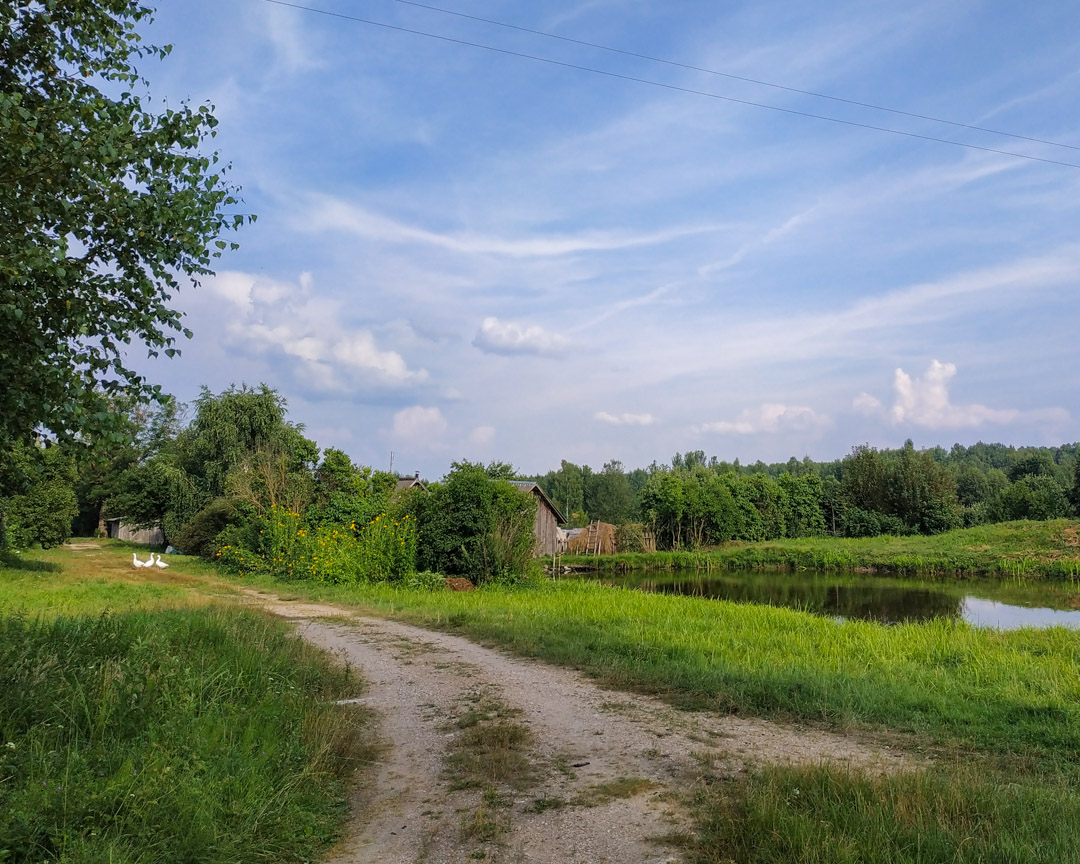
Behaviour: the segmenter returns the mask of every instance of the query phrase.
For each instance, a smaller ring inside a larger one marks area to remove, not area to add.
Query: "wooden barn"
[[[117,539],[129,542],[153,545],[161,545],[165,543],[165,536],[161,527],[145,528],[137,528],[128,524],[118,518],[106,519],[106,533],[109,538]]]
[[[538,484],[533,481],[510,481],[517,489],[531,494],[537,498],[538,507],[534,525],[535,555],[553,555],[560,551],[560,532],[558,527],[559,523],[566,521],[560,512]]]

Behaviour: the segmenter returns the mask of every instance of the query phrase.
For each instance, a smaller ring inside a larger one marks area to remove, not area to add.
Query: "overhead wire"
[[[393,0],[397,3],[496,26],[516,31],[643,60],[797,94],[961,128],[986,133],[1067,149],[1080,151],[1080,146],[1009,132],[908,111],[757,79],[614,47],[606,45],[447,9],[411,0]]]
[[[479,49],[508,56],[545,63],[556,66],[688,94],[706,97],[731,103],[858,128],[892,134],[915,139],[1080,170],[1080,164],[1042,157],[871,124],[738,98],[583,65],[562,61],[467,40],[309,6],[284,0],[261,0],[267,3],[440,41]]]

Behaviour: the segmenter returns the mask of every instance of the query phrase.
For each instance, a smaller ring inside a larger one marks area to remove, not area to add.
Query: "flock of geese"
[[[136,568],[147,568],[155,566],[164,569],[170,566],[167,562],[163,561],[160,556],[155,553],[151,553],[148,560],[146,562],[139,560],[137,554],[133,553],[133,566]]]

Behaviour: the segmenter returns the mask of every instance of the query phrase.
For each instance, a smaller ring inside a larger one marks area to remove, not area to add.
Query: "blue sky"
[[[727,459],[837,458],[855,444],[1049,443],[1080,439],[1080,169],[812,119],[671,89],[681,88],[1080,165],[1080,6],[1058,2],[731,2],[441,0],[443,8],[734,75],[1056,142],[1053,146],[892,114],[545,38],[388,0],[307,0],[304,5],[670,85],[647,85],[253,0],[189,0],[163,5],[145,37],[175,46],[169,59],[143,68],[155,98],[214,103],[220,124],[216,142],[258,223],[239,232],[240,250],[223,258],[216,277],[176,298],[196,336],[176,359],[143,366],[183,400],[242,381],[276,386],[316,441],[377,465],[439,477],[453,459],[507,460],[527,472],[544,472],[564,458],[597,467],[614,458],[633,468],[694,448]]]

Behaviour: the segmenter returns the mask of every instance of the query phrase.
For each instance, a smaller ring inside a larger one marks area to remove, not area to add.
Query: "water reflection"
[[[1025,627],[1038,627],[1061,626],[1080,629],[1080,611],[1022,607],[969,596],[964,598],[962,614],[965,619],[976,626],[987,626],[1007,630]]]
[[[1068,598],[1055,590],[1034,588],[1011,589],[1010,603],[992,598],[996,589],[992,582],[975,589],[968,583],[922,583],[876,577],[846,577],[823,573],[809,575],[802,573],[733,573],[704,577],[696,572],[645,578],[631,575],[611,583],[655,593],[676,594],[794,608],[813,613],[834,617],[894,623],[942,618],[961,618],[976,626],[1015,629],[1022,627],[1063,626],[1080,629],[1080,610],[1050,608],[1068,603]]]

